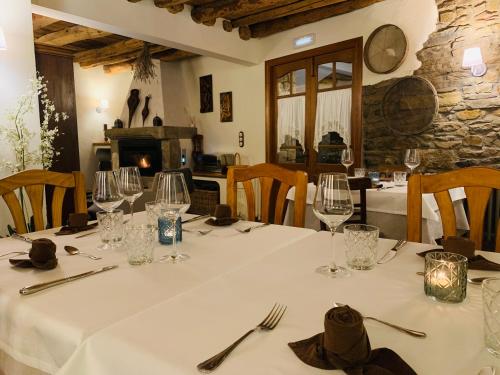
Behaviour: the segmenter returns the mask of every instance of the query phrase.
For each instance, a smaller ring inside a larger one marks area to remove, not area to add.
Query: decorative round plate
[[[367,41],[364,48],[364,61],[369,70],[376,73],[385,74],[395,71],[402,63],[406,55],[408,46],[405,34],[399,27],[391,24],[387,24],[379,27],[372,32]]]
[[[384,119],[386,123],[395,133],[403,135],[413,135],[422,133],[431,126],[438,110],[438,100],[436,90],[430,82],[422,77],[412,76],[399,79],[387,89],[382,102],[382,110]]]

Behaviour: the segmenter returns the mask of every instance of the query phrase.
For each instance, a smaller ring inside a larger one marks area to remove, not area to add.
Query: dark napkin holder
[[[18,258],[9,259],[9,262],[13,265],[17,267],[24,268],[36,268],[44,270],[49,270],[54,268],[57,266],[58,262],[56,255],[56,244],[49,239],[45,238],[40,238],[32,241],[32,247],[29,252],[29,259],[16,259]]]
[[[92,224],[88,225],[88,215],[85,213],[70,213],[68,221],[68,225],[62,227],[59,231],[54,234],[58,236],[63,235],[69,235],[74,234],[92,229],[96,227],[97,223]]]
[[[213,226],[227,226],[232,224],[238,221],[238,219],[232,217],[232,211],[229,205],[223,204],[218,204],[215,208],[213,216],[216,218],[212,218],[208,219],[205,223]]]

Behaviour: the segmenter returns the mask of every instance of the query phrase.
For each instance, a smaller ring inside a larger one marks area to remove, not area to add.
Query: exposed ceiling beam
[[[127,61],[114,64],[106,65],[103,66],[103,69],[106,74],[112,74],[130,71],[134,68],[133,67],[134,60],[131,60]]]
[[[252,14],[232,21],[233,28],[236,27],[245,26],[263,22],[306,11],[346,1],[347,0],[301,0],[290,4],[278,7],[268,10]]]
[[[111,35],[111,33],[105,32],[98,30],[77,25],[55,32],[49,33],[37,38],[34,42],[40,44],[45,44],[55,46],[62,46],[84,40],[94,39]]]
[[[166,54],[160,58],[161,61],[168,62],[174,61],[186,58],[197,56],[199,56],[195,54],[190,52],[180,50],[176,50],[174,51]]]
[[[252,37],[257,38],[265,37],[273,34],[306,24],[316,22],[328,18],[351,12],[371,5],[382,1],[384,0],[353,0],[346,2],[327,6],[292,15],[282,18],[255,24],[250,27],[252,32]]]
[[[238,0],[228,3],[227,0],[217,0],[213,2],[203,6],[194,7],[191,12],[191,16],[194,21],[198,23],[214,22],[218,18],[228,18],[226,17],[236,18],[240,15],[248,14],[256,12],[260,10],[267,9],[278,6],[295,2],[296,0]]]
[[[36,14],[32,14],[33,28],[34,33],[38,30],[48,26],[54,23],[59,22],[59,20],[43,16]]]
[[[81,49],[72,47],[72,48],[65,47],[63,48],[55,46],[36,44],[35,45],[35,51],[38,53],[67,57],[73,57],[76,52],[81,51]]]
[[[95,60],[104,57],[108,58],[122,54],[126,52],[135,51],[139,50],[143,48],[144,42],[139,40],[133,39],[122,41],[112,44],[108,46],[81,52],[75,55],[75,62],[83,63]]]
[[[139,56],[142,51],[142,48],[134,51],[125,52],[118,54],[115,53],[110,55],[108,54],[102,55],[92,60],[88,60],[80,62],[80,66],[84,68],[89,68],[98,66],[103,65],[109,65],[124,62],[131,60],[135,60]],[[152,55],[156,53],[164,51],[170,49],[167,47],[156,45],[149,48]]]
[[[182,5],[187,3],[191,0],[154,0],[155,6],[162,8],[166,8],[177,5]]]

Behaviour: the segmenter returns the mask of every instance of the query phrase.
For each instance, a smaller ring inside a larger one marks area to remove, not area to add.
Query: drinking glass
[[[116,245],[121,241],[123,234],[123,210],[114,210],[110,212],[105,211],[101,211],[96,213],[98,224],[98,229],[102,244],[97,248],[101,250],[106,250],[110,249]]]
[[[152,262],[154,258],[154,234],[150,226],[146,224],[137,225],[131,224],[127,226],[127,232],[125,240],[128,261],[130,265],[139,265]]]
[[[138,167],[121,167],[116,173],[117,178],[119,183],[120,191],[123,198],[129,203],[131,215],[130,220],[133,221],[133,216],[134,212],[133,207],[135,200],[143,194],[143,190],[140,173]]]
[[[340,225],[352,216],[353,212],[353,204],[348,182],[347,175],[343,173],[322,173],[319,177],[314,199],[313,208],[314,214],[329,227],[332,236],[331,241],[333,256],[331,263],[318,268],[317,272],[327,276],[338,278],[348,276],[350,273],[346,268],[339,266],[335,263],[335,253],[333,237],[339,225]]]
[[[396,186],[404,186],[406,183],[406,172],[396,171],[393,172],[393,177],[395,185]]]
[[[153,202],[146,202],[145,205],[147,217],[147,221],[148,225],[153,229],[151,230],[156,230],[158,227],[158,219],[160,215],[160,208],[161,210],[160,204],[155,201],[151,201]]]
[[[379,235],[379,228],[374,226],[362,224],[352,224],[344,226],[344,237],[346,245],[346,258],[348,266],[351,268],[359,270],[368,270],[373,268],[376,262],[377,246]]]
[[[482,284],[484,323],[484,333],[486,348],[492,354],[500,358],[500,278],[489,278],[491,279],[484,280]]]
[[[107,212],[111,212],[121,204],[124,199],[121,193],[115,174],[111,171],[99,171],[95,173],[93,188],[93,202],[101,209]]]
[[[343,150],[342,151],[341,158],[341,162],[344,166],[346,169],[346,174],[348,174],[348,170],[350,166],[354,163],[354,159],[352,150],[351,148],[347,148]]]
[[[357,177],[365,177],[366,173],[366,169],[364,168],[355,168],[354,171],[354,176]]]
[[[162,261],[172,263],[178,263],[190,259],[187,254],[178,253],[176,240],[177,230],[175,224],[179,216],[187,211],[191,203],[189,194],[183,174],[179,172],[169,172],[167,173],[160,173],[158,180],[158,188],[156,196],[156,202],[161,206],[162,215],[171,221],[173,230],[172,252],[160,260]]]
[[[405,155],[405,160],[404,162],[406,166],[410,169],[410,175],[414,174],[413,173],[413,170],[419,166],[421,161],[420,159],[420,155],[418,149],[407,149]]]

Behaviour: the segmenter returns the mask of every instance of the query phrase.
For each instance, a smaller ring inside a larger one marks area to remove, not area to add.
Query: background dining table
[[[399,239],[406,239],[407,185],[401,186],[395,186],[393,182],[383,182],[383,189],[366,189],[367,215],[367,224],[379,227],[382,235],[386,238]],[[443,234],[441,219],[437,202],[432,194],[424,194],[422,201],[422,243],[436,244],[435,239],[441,238]],[[469,227],[463,203],[466,196],[463,188],[449,190],[454,208],[458,230],[467,231]],[[307,191],[305,227],[316,230],[320,230],[320,221],[314,214],[312,208],[316,187],[315,183],[309,183]],[[295,188],[293,186],[289,191],[287,197],[289,202],[284,221],[284,225],[292,225],[293,221]],[[359,203],[359,191],[352,191],[354,203]]]
[[[206,236],[195,232],[184,232],[180,249],[192,256],[189,261],[175,265],[156,262],[141,266],[129,266],[123,249],[99,253],[96,249],[99,242],[97,235],[76,239],[72,236],[55,237],[51,231],[30,234],[31,238],[48,237],[58,244],[59,267],[51,271],[10,269],[7,261],[2,261],[0,276],[0,348],[3,354],[0,358],[10,357],[16,362],[32,368],[32,373],[83,374],[101,375],[108,374],[197,374],[196,364],[217,353],[259,322],[276,302],[287,305],[287,312],[276,329],[270,332],[259,332],[250,337],[233,352],[216,372],[222,374],[320,374],[325,372],[303,364],[287,346],[288,342],[304,339],[322,331],[324,314],[335,302],[346,303],[362,313],[427,333],[427,339],[416,339],[375,322],[365,321],[372,346],[393,348],[418,374],[476,374],[481,366],[500,365],[500,361],[486,351],[483,341],[481,287],[469,285],[465,302],[458,304],[437,303],[424,295],[422,277],[415,274],[423,269],[424,261],[414,253],[433,247],[429,245],[409,243],[389,262],[368,271],[352,271],[352,276],[344,279],[332,279],[316,273],[315,268],[331,261],[332,254],[330,233],[290,227],[270,225],[243,235],[232,227],[216,228]],[[117,269],[28,296],[19,295],[18,290],[22,286],[101,267],[118,263]],[[69,256],[60,251],[64,244],[71,244],[87,252],[104,256],[101,261],[93,261],[81,256]],[[11,239],[0,239],[0,251],[27,250],[28,244]],[[334,236],[334,248],[340,264],[345,264],[343,234]],[[378,244],[379,255],[388,250],[396,241],[383,239]],[[209,227],[200,221],[185,225],[191,230]],[[497,275],[493,272],[469,271],[469,276]],[[156,248],[156,258],[168,252],[168,245]],[[486,257],[500,262],[500,254],[484,253]],[[239,229],[256,223],[238,222]],[[145,215],[139,212],[134,220],[145,220]]]

